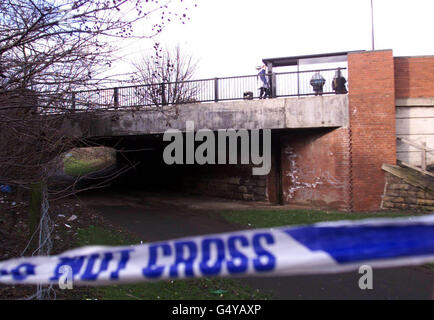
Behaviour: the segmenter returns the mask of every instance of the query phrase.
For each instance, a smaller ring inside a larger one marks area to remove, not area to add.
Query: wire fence
[[[260,97],[261,78],[257,75],[228,77],[206,79],[167,83],[139,85],[102,89],[72,92],[70,104],[72,109],[80,110],[94,108],[104,108],[109,109],[172,105],[176,104],[225,101],[232,100],[255,99]],[[269,87],[270,97],[281,97],[335,94],[337,93],[331,85],[338,69],[344,79],[348,79],[347,68],[337,68],[335,69],[327,69],[266,74]],[[310,81],[319,74],[324,81],[319,94]]]
[[[41,205],[41,215],[38,226],[32,235],[21,255],[22,256],[32,244],[35,238],[37,239],[37,248],[32,252],[31,256],[49,256],[51,252],[53,245],[51,236],[54,229],[54,224],[50,217],[49,212],[49,208],[48,193],[46,183],[43,183],[41,198],[42,198]],[[36,287],[36,293],[28,297],[25,297],[24,300],[51,300],[56,299],[56,294],[53,285],[44,285],[38,284]]]

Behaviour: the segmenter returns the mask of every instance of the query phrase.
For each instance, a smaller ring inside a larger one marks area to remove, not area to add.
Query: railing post
[[[298,68],[297,73],[297,96],[300,96],[300,72]]]
[[[426,166],[427,168],[426,161],[426,156],[427,152],[426,147],[426,142],[422,142],[423,149],[421,151],[421,169],[425,171],[426,171]]]
[[[214,101],[217,102],[218,102],[219,98],[219,89],[218,80],[220,80],[216,77],[215,79],[214,77]]]
[[[74,92],[72,92],[72,104],[71,109],[75,110],[76,106],[76,93]]]
[[[270,89],[270,97],[272,98],[276,97],[276,77],[275,73],[270,73],[268,74]]]
[[[168,104],[167,101],[165,93],[166,91],[165,87],[165,83],[161,83],[161,96],[162,100],[161,103],[163,106]]]
[[[119,107],[119,88],[114,88],[114,107],[117,108]]]

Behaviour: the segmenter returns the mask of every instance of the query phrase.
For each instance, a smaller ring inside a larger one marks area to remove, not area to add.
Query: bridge
[[[259,87],[263,83],[258,75],[239,76],[164,83],[155,83],[95,90],[76,91],[71,94],[70,108],[78,112],[96,109],[119,111],[115,122],[112,117],[98,119],[91,124],[92,136],[117,135],[128,135],[162,133],[171,128],[184,130],[186,121],[194,121],[198,129],[206,128],[211,130],[226,129],[260,129],[264,128],[275,129],[314,128],[348,126],[348,100],[346,95],[337,95],[338,91],[332,85],[338,71],[345,83],[348,79],[347,66],[347,52],[269,59],[263,59],[264,64],[268,65],[268,74],[263,75],[268,83],[269,93],[267,100],[260,99]],[[339,67],[308,70],[300,70],[301,66],[311,66],[319,63],[323,65],[329,63],[340,63]],[[316,92],[311,80],[319,74],[324,81],[320,92]],[[296,71],[284,72],[273,72],[277,67],[295,67]],[[344,93],[348,91],[344,83]],[[134,112],[122,112],[126,110],[134,110]],[[80,135],[80,128],[76,133]]]
[[[216,130],[221,129],[283,129],[347,127],[349,122],[348,109],[348,95],[331,95],[322,97],[284,98],[261,100],[222,102],[197,104],[185,104],[175,107],[167,106],[157,109],[132,111],[128,110],[119,111],[113,114],[109,112],[97,118],[76,118],[77,120],[70,120],[67,124],[69,132],[74,132],[75,136],[83,137],[132,136],[137,135],[160,134],[170,129],[186,130],[186,121],[194,121],[197,130],[202,129]]]
[[[424,100],[426,110],[432,110],[434,104],[428,104],[434,96],[434,89],[432,85],[423,91],[415,80],[422,78],[421,82],[425,84],[424,74],[409,75],[407,62],[417,58],[394,57],[391,50],[341,53],[328,57],[333,60],[345,61],[344,75],[348,81],[348,94],[336,94],[330,85],[336,69],[304,70],[281,73],[270,72],[271,99],[258,99],[256,76],[205,79],[186,83],[197,94],[185,101],[171,102],[169,93],[175,84],[158,84],[76,92],[72,98],[72,105],[78,113],[90,104],[110,109],[97,118],[76,117],[63,123],[66,131],[89,141],[118,148],[118,163],[135,162],[142,164],[122,179],[124,183],[135,183],[153,188],[160,186],[171,189],[244,200],[264,201],[346,211],[366,211],[379,210],[383,205],[384,192],[388,177],[383,165],[397,165],[397,154],[403,159],[415,152],[397,144],[397,134],[411,136],[412,118],[404,121],[396,116],[421,108],[413,105],[415,91],[419,90],[417,99]],[[163,151],[168,142],[162,142],[162,134],[168,129],[186,130],[186,121],[195,121],[195,130],[208,129],[215,131],[221,129],[271,129],[272,139],[271,153],[272,163],[270,174],[264,176],[252,176],[252,165],[166,165],[162,160]],[[308,81],[318,70],[326,80],[323,94],[316,96]],[[302,59],[324,59],[323,54],[314,56],[282,58],[266,61],[270,70],[285,59],[298,67]],[[424,59],[425,68],[434,66],[434,58]],[[157,92],[158,100],[149,100],[149,91]],[[434,163],[434,159],[427,157],[426,166]],[[243,94],[251,91],[254,96]]]

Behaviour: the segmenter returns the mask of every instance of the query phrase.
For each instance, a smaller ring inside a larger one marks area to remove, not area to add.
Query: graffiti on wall
[[[289,171],[284,172],[284,176],[289,177],[291,182],[288,188],[283,190],[286,201],[294,199],[297,191],[301,190],[309,195],[312,199],[316,190],[319,186],[324,185],[332,186],[336,189],[344,189],[346,184],[327,170],[323,170],[319,167],[313,167],[307,170],[305,168],[303,171],[297,163],[299,157],[294,150],[294,148],[288,146],[284,149],[284,153],[289,163]],[[304,177],[315,177],[308,179]]]

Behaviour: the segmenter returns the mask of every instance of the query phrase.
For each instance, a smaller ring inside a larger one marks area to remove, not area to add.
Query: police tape
[[[357,221],[326,222],[303,226],[250,230],[185,238],[175,240],[129,246],[110,247],[104,246],[91,246],[71,250],[57,256],[42,256],[18,258],[0,262],[0,283],[13,284],[42,284],[59,283],[65,269],[70,270],[73,284],[95,285],[138,282],[154,280],[204,277],[215,276],[229,277],[238,276],[276,276],[310,274],[333,273],[357,270],[362,264],[380,268],[420,264],[434,262],[434,215],[393,219],[372,219]]]

